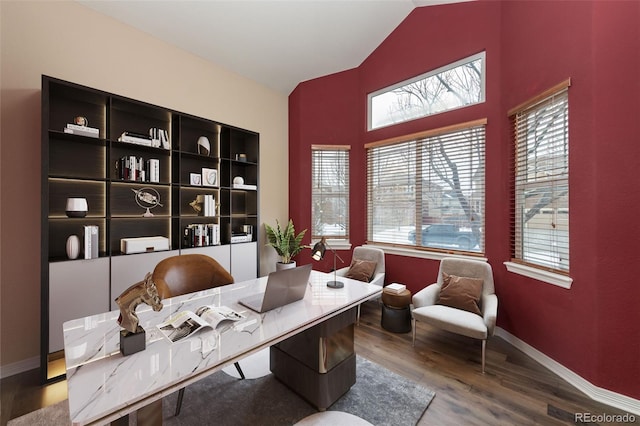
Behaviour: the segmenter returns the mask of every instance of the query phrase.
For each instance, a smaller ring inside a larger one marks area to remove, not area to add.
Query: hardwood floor
[[[575,421],[573,413],[589,413],[593,415],[606,415],[625,414],[619,410],[594,401],[536,362],[498,337],[491,338],[487,345],[486,374],[480,374],[480,342],[432,328],[424,324],[418,324],[416,347],[412,347],[411,333],[401,334],[390,333],[380,327],[380,308],[374,301],[362,305],[360,324],[356,329],[356,353],[365,357],[436,392],[436,396],[418,424],[422,426],[433,425],[538,425],[595,424]],[[48,386],[40,386],[37,369],[6,378],[0,382],[1,398],[1,426],[5,426],[8,420],[66,399],[66,382],[62,381]],[[635,416],[635,424],[640,426],[640,416]]]

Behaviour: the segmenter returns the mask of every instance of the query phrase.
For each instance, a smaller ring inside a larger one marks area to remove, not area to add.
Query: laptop
[[[237,302],[256,312],[261,313],[277,308],[302,299],[305,294],[312,266],[310,263],[299,267],[277,271],[269,274],[266,286],[265,292],[243,298]]]

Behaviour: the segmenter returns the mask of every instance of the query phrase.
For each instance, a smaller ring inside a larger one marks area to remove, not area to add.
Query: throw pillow
[[[443,273],[443,281],[439,296],[438,303],[444,305],[468,311],[482,316],[479,301],[481,296],[483,285],[483,279],[456,276]]]
[[[377,263],[372,261],[353,259],[353,260],[347,273],[345,276],[348,278],[366,282],[370,282],[373,277]]]

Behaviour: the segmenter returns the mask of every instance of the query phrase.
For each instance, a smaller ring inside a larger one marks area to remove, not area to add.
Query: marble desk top
[[[341,277],[345,285],[342,289],[327,288],[326,282],[334,279],[334,275],[312,271],[304,299],[259,315],[237,303],[239,298],[265,291],[267,278],[265,277],[163,300],[163,310],[155,312],[145,305],[139,305],[137,312],[141,326],[146,330],[146,350],[127,356],[121,356],[119,349],[119,333],[121,329],[117,322],[118,310],[65,322],[63,326],[69,407],[72,424],[78,425],[107,423],[132,412],[251,354],[283,340],[380,294],[381,287]],[[195,311],[203,305],[227,306],[247,317],[237,322],[225,321],[215,329],[204,329],[185,339],[174,343],[163,337],[156,326],[166,320],[178,311],[187,310]]]

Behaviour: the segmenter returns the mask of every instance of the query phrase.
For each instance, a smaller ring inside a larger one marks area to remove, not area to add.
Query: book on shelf
[[[392,283],[383,288],[385,292],[395,294],[399,294],[406,290],[406,285],[397,283]]]
[[[159,137],[162,148],[166,150],[170,150],[171,149],[171,145],[167,130],[161,129],[159,129]]]
[[[139,182],[147,182],[158,183],[160,175],[159,167],[159,160],[155,159],[144,160],[144,158],[131,155],[122,157],[116,162],[116,172],[118,179]]]
[[[162,335],[172,342],[176,342],[186,338],[201,330],[208,328],[215,330],[222,322],[229,321],[235,322],[245,318],[245,316],[237,312],[226,306],[202,306],[194,312],[187,310],[178,312],[171,317],[165,322],[157,326]]]
[[[64,129],[64,133],[80,135],[95,138],[99,138],[99,129],[86,126],[82,126],[68,123]]]
[[[212,217],[216,215],[215,198],[212,194],[201,194],[197,196],[197,201],[203,205],[200,212],[203,216],[208,217]]]
[[[91,259],[98,258],[99,254],[99,233],[98,226],[94,225],[84,225],[84,259]]]
[[[149,182],[156,183],[160,183],[160,164],[158,159],[149,159],[146,163],[146,169]]]
[[[221,244],[220,237],[220,226],[217,224],[191,224],[184,228],[183,247],[187,248],[200,247],[213,246]]]

